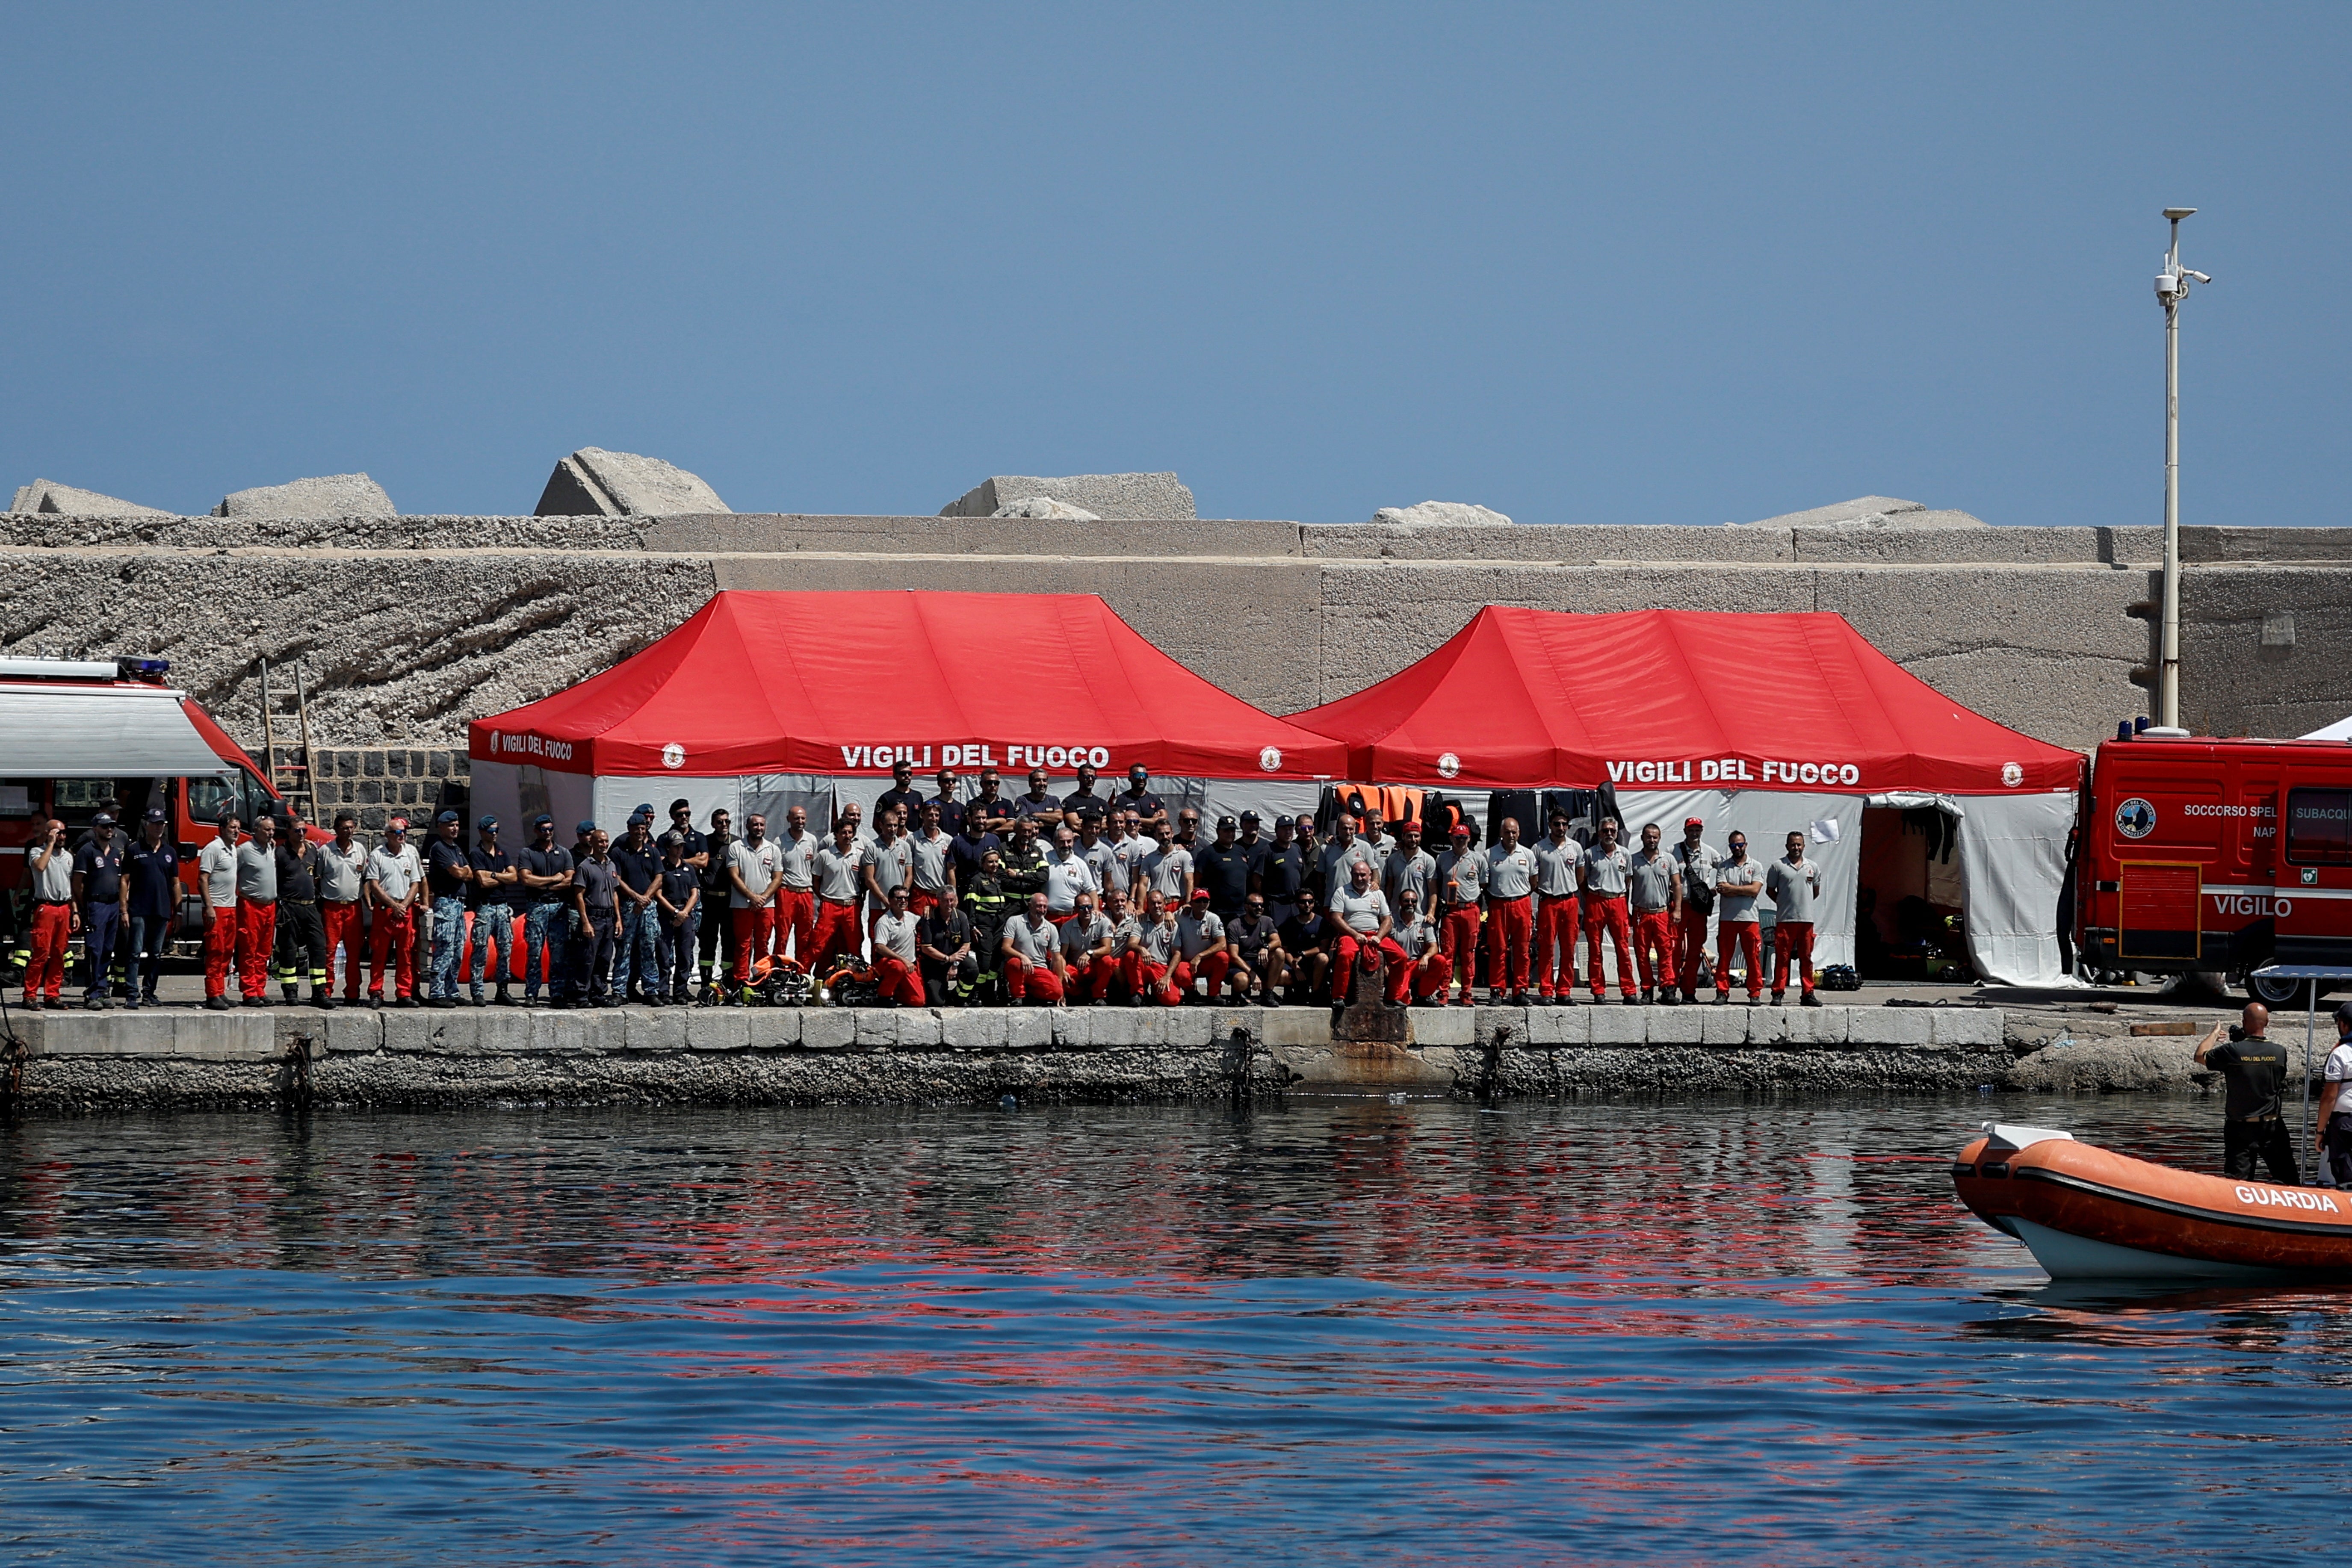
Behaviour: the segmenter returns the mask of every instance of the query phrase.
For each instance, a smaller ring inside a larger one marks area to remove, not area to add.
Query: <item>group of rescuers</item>
[[[246,825],[230,816],[201,852],[207,1006],[226,1007],[232,967],[246,1005],[267,1005],[272,960],[286,1001],[307,968],[314,1004],[332,1007],[334,955],[344,955],[344,1002],[360,1000],[363,952],[372,1004],[413,1006],[421,967],[429,1006],[494,1002],[572,1005],[754,1000],[757,984],[787,961],[821,983],[871,952],[865,979],[886,1001],[944,1006],[996,997],[1017,1005],[1345,1002],[1335,978],[1377,969],[1389,1005],[1470,1005],[1482,963],[1490,1000],[1522,1005],[1575,1001],[1577,933],[1587,937],[1591,994],[1604,998],[1603,942],[1614,947],[1620,1002],[1662,1002],[1697,1000],[1713,917],[1716,1001],[1729,1001],[1738,960],[1750,1003],[1761,1000],[1766,973],[1758,905],[1774,905],[1772,1001],[1783,1001],[1792,963],[1813,1006],[1812,921],[1822,874],[1792,831],[1780,859],[1757,862],[1739,831],[1718,851],[1694,817],[1671,847],[1653,823],[1630,849],[1612,819],[1586,844],[1559,812],[1532,845],[1507,816],[1483,850],[1465,823],[1443,846],[1423,846],[1416,825],[1343,814],[1319,842],[1313,816],[1221,816],[1210,838],[1192,808],[1171,813],[1137,765],[1124,791],[1101,790],[1090,767],[1059,797],[1041,771],[1013,798],[992,771],[968,799],[947,771],[927,796],[901,764],[866,836],[855,803],[819,837],[795,805],[778,834],[756,813],[737,831],[722,808],[699,830],[682,799],[657,833],[651,804],[636,807],[619,839],[584,820],[568,848],[545,814],[511,851],[488,815],[466,847],[457,812],[441,812],[421,853],[395,816],[373,847],[359,841],[353,814],[338,815],[331,842],[314,842],[288,812]],[[139,842],[123,846],[105,814],[70,852],[59,823],[28,857],[38,905],[26,1002],[58,1005],[66,934],[86,931],[92,950],[90,1006],[105,1005],[110,900],[155,901],[178,871],[152,812]],[[133,939],[120,991],[133,1005],[154,999],[156,955],[176,916],[176,888]]]
[[[2298,1183],[2298,1169],[2286,1099],[2302,1068],[2293,1063],[2286,1048],[2267,1037],[2268,1008],[2256,1001],[2244,1007],[2239,1026],[2217,1025],[2193,1047],[2193,1061],[2220,1073],[2223,1079],[2223,1173],[2232,1178],[2253,1178],[2264,1168],[2273,1181],[2288,1184]],[[2321,1070],[2313,1134],[2317,1154],[2316,1184],[2327,1187],[2352,1187],[2352,1002],[2344,1002],[2332,1014],[2338,1037]]]

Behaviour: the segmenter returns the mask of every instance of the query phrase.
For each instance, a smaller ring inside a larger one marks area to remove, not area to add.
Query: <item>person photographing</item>
[[[2265,1037],[2269,1011],[2259,1002],[2246,1005],[2239,1026],[2217,1025],[2194,1047],[2193,1061],[2221,1073],[2225,1081],[2223,1174],[2236,1179],[2255,1177],[2258,1163],[2266,1166],[2273,1181],[2292,1185],[2299,1181],[2291,1136],[2283,1113],[2283,1089],[2289,1071],[2285,1049]]]

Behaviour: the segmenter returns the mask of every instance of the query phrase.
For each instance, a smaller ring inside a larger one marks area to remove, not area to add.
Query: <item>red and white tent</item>
[[[1842,919],[1824,920],[1820,937],[1824,962],[1845,962],[1851,951],[1860,810],[1866,805],[1938,805],[1958,823],[1971,954],[1979,973],[2024,983],[2058,974],[2054,910],[2084,757],[2009,729],[1950,699],[1893,662],[1835,614],[1743,614],[1656,610],[1591,616],[1490,605],[1441,647],[1385,681],[1291,719],[1347,744],[1352,779],[1460,789],[1615,786],[1631,831],[1655,819],[1673,841],[1685,816],[1700,816],[1714,844],[1734,825],[1748,832],[1753,855],[1769,859],[1789,829],[1807,828]]]
[[[1003,773],[1007,795],[1019,794],[1032,767],[1048,769],[1060,794],[1081,762],[1099,769],[1108,793],[1137,762],[1150,769],[1161,797],[1219,809],[1311,809],[1318,779],[1339,774],[1346,748],[1235,699],[1158,650],[1095,595],[910,592],[728,592],[719,593],[683,626],[614,668],[543,700],[470,724],[474,804],[509,821],[551,810],[565,832],[581,817],[617,826],[635,804],[688,798],[701,821],[713,806],[764,812],[780,825],[784,805],[803,803],[821,829],[835,801],[870,800],[887,785],[894,761],[908,761],[920,779],[951,766],[971,784],[985,767]]]

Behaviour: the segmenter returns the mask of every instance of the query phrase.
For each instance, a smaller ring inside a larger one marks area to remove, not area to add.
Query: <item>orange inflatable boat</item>
[[[1985,1134],[1960,1152],[1952,1171],[1958,1197],[1976,1215],[2025,1245],[2053,1279],[2185,1277],[2208,1278],[2340,1275],[2352,1279],[2352,1193],[2205,1175],[2139,1161],[2075,1141],[2065,1131],[1986,1122]]]

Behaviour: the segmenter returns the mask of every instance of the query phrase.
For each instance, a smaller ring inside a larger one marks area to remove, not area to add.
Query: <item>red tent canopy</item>
[[[896,758],[933,768],[1070,771],[1088,761],[1108,777],[1139,762],[1158,774],[1222,778],[1336,776],[1346,757],[1342,745],[1261,711],[1192,673],[1142,638],[1096,595],[904,592],[721,592],[677,630],[614,668],[538,702],[471,723],[471,757],[599,775],[887,773]]]
[[[1291,719],[1349,745],[1349,776],[1399,784],[1499,787],[1714,784],[1718,787],[1989,794],[2073,788],[2084,765],[2081,754],[2041,742],[1975,713],[1901,668],[1833,613],[1740,614],[1656,610],[1594,616],[1489,606],[1444,646],[1385,681]]]

